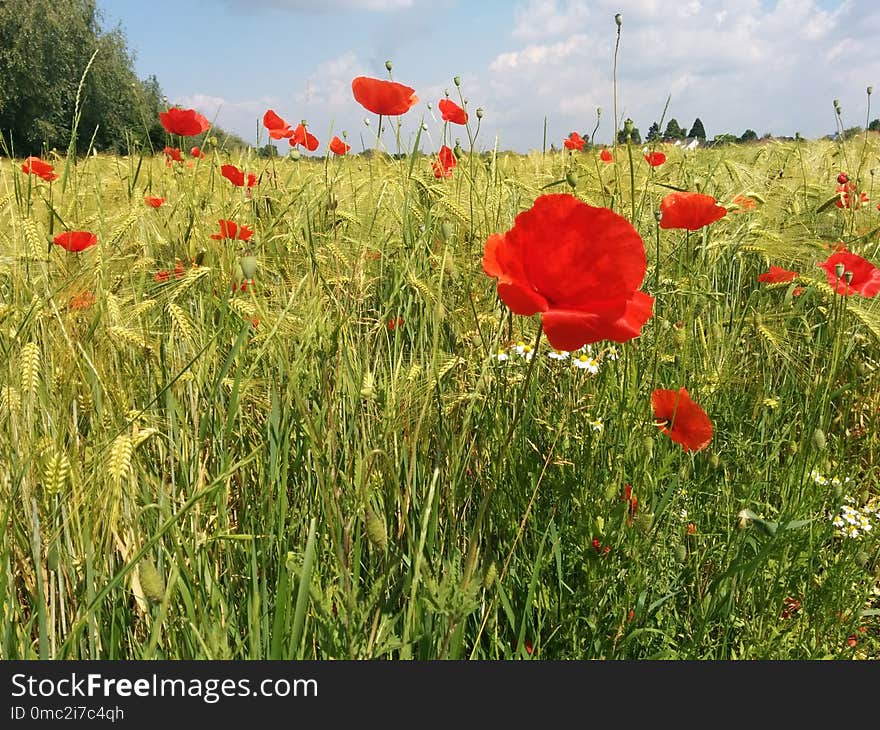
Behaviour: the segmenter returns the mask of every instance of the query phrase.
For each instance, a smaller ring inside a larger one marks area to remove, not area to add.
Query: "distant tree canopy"
[[[876,118],[869,123],[868,130],[874,132],[880,132],[880,118]]]
[[[743,143],[757,141],[758,137],[757,133],[751,129],[746,129],[739,139],[739,142]]]
[[[92,146],[99,151],[120,152],[139,146],[160,150],[165,146],[166,134],[159,120],[159,113],[166,108],[159,82],[153,75],[142,82],[133,71],[133,61],[121,29],[103,31],[95,0],[1,0],[0,5],[0,125],[5,151],[21,156],[40,153],[43,148],[70,148],[77,96],[81,81],[80,118],[76,130],[75,149],[82,154]],[[226,142],[234,144],[243,140],[231,136]],[[212,135],[230,137],[216,128]]]
[[[639,129],[633,125],[630,135],[630,142],[633,144],[641,144],[642,141]],[[618,144],[627,144],[627,129],[621,129],[618,133]]]
[[[646,135],[645,140],[648,142],[652,142],[660,138],[660,128],[659,123],[655,121],[650,126]]]
[[[671,141],[683,139],[686,137],[686,133],[684,129],[681,128],[678,122],[675,118],[671,118],[668,123],[665,131],[663,134],[663,139]]]
[[[701,140],[706,140],[706,134],[703,123],[698,116],[694,121],[690,131],[687,136],[691,138],[695,138]]]

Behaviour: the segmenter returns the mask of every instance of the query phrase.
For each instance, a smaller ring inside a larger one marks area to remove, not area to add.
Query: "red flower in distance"
[[[144,200],[147,205],[154,208],[158,208],[162,206],[165,202],[165,198],[159,197],[150,196],[146,196]]]
[[[254,232],[245,225],[238,226],[234,221],[222,219],[218,221],[220,228],[219,233],[212,234],[210,237],[215,240],[223,240],[225,239],[246,241],[250,239]]]
[[[576,132],[571,132],[568,138],[564,139],[564,147],[569,150],[583,150],[586,141]]]
[[[449,122],[460,125],[465,125],[469,118],[467,112],[450,99],[445,98],[439,101],[438,106],[442,116],[443,121]]]
[[[656,425],[675,442],[681,445],[685,451],[698,451],[704,448],[710,443],[713,433],[712,423],[703,409],[691,399],[685,387],[678,390],[656,389],[651,396]]]
[[[656,167],[661,165],[665,163],[667,159],[665,154],[661,152],[653,151],[644,155],[645,159],[651,167]]]
[[[758,206],[755,200],[744,195],[739,194],[732,199],[732,203],[738,207],[728,212],[737,213],[741,213],[753,210]]]
[[[288,123],[274,112],[274,110],[270,109],[265,112],[263,119],[263,124],[267,129],[271,138],[276,139],[289,138],[293,136],[293,131]]]
[[[241,187],[245,185],[245,179],[244,172],[234,165],[227,164],[222,166],[221,167],[221,174],[237,187]],[[256,177],[253,173],[249,173],[247,177],[247,188],[253,187],[256,183]]]
[[[760,282],[773,283],[787,283],[792,281],[799,276],[798,272],[792,271],[776,266],[771,266],[768,271],[759,275],[757,280]]]
[[[183,162],[182,156],[179,148],[174,148],[166,146],[163,151],[166,157],[166,164],[170,165],[172,160],[178,162]]]
[[[600,152],[599,156],[602,161],[606,163],[611,163],[613,160],[613,156],[610,150],[604,149]]]
[[[331,140],[329,147],[330,151],[339,156],[343,156],[350,150],[350,146],[342,141],[338,136],[334,136]]]
[[[26,174],[34,174],[46,181],[51,182],[58,178],[58,174],[54,172],[54,167],[48,163],[44,162],[39,157],[29,156],[21,166],[22,172]]]
[[[194,158],[203,158],[207,155],[197,146],[193,146],[190,150],[190,156]]]
[[[837,176],[837,181],[840,185],[844,185],[849,182],[849,179],[847,173],[843,172],[842,172]]]
[[[453,174],[453,170],[457,165],[457,161],[451,148],[445,145],[440,148],[438,155],[438,160],[432,163],[432,166],[435,178],[451,178]]]
[[[208,130],[210,126],[210,122],[202,115],[196,112],[192,109],[182,109],[177,107],[173,107],[164,112],[160,113],[160,120],[162,125],[168,133],[184,136],[195,136]]]
[[[826,271],[828,284],[839,294],[847,296],[857,293],[866,298],[873,298],[880,290],[880,270],[867,260],[858,255],[847,252],[833,253],[826,261],[816,264]],[[843,264],[844,272],[842,276],[837,276],[837,264]],[[846,276],[848,272],[852,274],[852,280],[847,284]]]
[[[404,324],[404,320],[402,316],[398,316],[396,320],[393,317],[388,320],[387,326],[390,331],[397,329],[402,328]]]
[[[361,76],[355,78],[352,82],[352,90],[355,100],[368,111],[385,116],[395,116],[404,114],[418,102],[414,89],[400,83]]]
[[[289,140],[289,145],[294,146],[301,145],[310,151],[316,150],[319,145],[319,141],[315,136],[308,132],[304,124],[298,124]]]
[[[571,195],[562,193],[539,196],[530,209],[519,214],[510,230],[503,234],[492,234],[486,242],[482,264],[486,274],[497,279],[498,295],[514,314],[529,316],[541,312],[543,328],[554,349],[573,351],[584,345],[602,340],[625,342],[638,336],[643,325],[652,315],[654,298],[639,290],[646,272],[646,255],[642,238],[628,220],[608,209],[590,206]]]
[[[88,248],[97,244],[97,238],[95,234],[87,231],[69,231],[55,235],[53,242],[70,252],[80,252]]]
[[[695,231],[718,220],[726,215],[727,211],[725,207],[717,205],[716,199],[708,195],[692,192],[674,192],[665,196],[661,202],[660,208],[662,215],[660,222],[660,228],[667,229],[684,229]]]
[[[861,205],[869,202],[869,196],[864,192],[858,192],[854,183],[848,182],[838,185],[837,192],[839,196],[835,203],[837,208],[858,209]]]

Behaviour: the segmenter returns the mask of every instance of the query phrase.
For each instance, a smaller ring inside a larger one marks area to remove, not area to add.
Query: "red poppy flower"
[[[776,266],[771,266],[768,271],[759,275],[758,278],[758,282],[775,283],[785,283],[790,282],[799,276],[798,272],[792,271]]]
[[[837,182],[842,185],[843,185],[849,182],[849,179],[847,173],[843,172],[842,172],[838,175],[837,180]]]
[[[173,273],[175,279],[179,279],[184,277],[185,273],[184,265],[182,261],[178,260],[176,263]]]
[[[171,160],[178,162],[183,162],[181,152],[179,148],[174,148],[166,146],[163,151],[166,157],[166,163],[170,165]]]
[[[568,138],[564,140],[564,148],[571,150],[583,150],[586,141],[576,132],[571,132]]]
[[[847,182],[837,186],[838,199],[835,202],[836,207],[841,208],[854,209],[858,209],[861,205],[869,202],[869,196],[864,192],[858,192],[854,183]]]
[[[194,158],[203,158],[207,155],[197,146],[193,146],[190,151],[190,156]]]
[[[158,208],[162,206],[165,202],[165,198],[159,197],[149,196],[145,196],[145,203],[149,206],[154,208]]]
[[[289,145],[294,146],[301,145],[310,151],[316,150],[319,145],[318,139],[313,135],[307,131],[305,125],[299,124],[295,129],[289,140]]]
[[[754,210],[757,206],[756,200],[741,194],[736,196],[732,199],[732,203],[737,207],[728,212],[737,213],[742,213],[747,211]]]
[[[613,157],[612,152],[607,149],[603,149],[600,153],[599,157],[603,162],[608,163],[613,162]]]
[[[51,182],[58,178],[58,174],[54,172],[54,167],[48,163],[44,162],[39,157],[29,156],[21,166],[21,170],[26,174],[32,174],[36,175],[44,180]]]
[[[445,98],[439,101],[438,106],[441,112],[443,121],[449,122],[460,125],[465,125],[469,118],[467,112],[450,99]]]
[[[343,156],[350,150],[350,146],[342,141],[338,136],[334,136],[331,140],[329,147],[330,151],[339,156]]]
[[[265,112],[263,119],[263,123],[269,132],[270,137],[273,139],[289,138],[293,136],[293,131],[288,123],[274,112],[275,111],[270,109]]]
[[[644,155],[645,159],[651,167],[655,167],[659,166],[665,163],[667,158],[665,154],[661,152],[653,151]]]
[[[96,299],[94,294],[88,290],[84,290],[79,294],[72,297],[69,303],[69,307],[73,310],[81,311],[89,308],[95,303]]]
[[[212,234],[210,237],[215,240],[223,240],[225,239],[246,241],[250,239],[254,232],[245,225],[238,226],[234,221],[221,219],[219,222],[220,229],[219,233]]]
[[[655,421],[661,431],[683,447],[684,451],[698,451],[704,448],[710,443],[713,433],[712,423],[705,411],[691,399],[685,387],[678,390],[657,389],[651,394]]]
[[[452,177],[453,170],[457,165],[457,161],[451,148],[445,145],[440,148],[438,155],[438,161],[433,162],[432,166],[435,178],[439,178],[443,177],[448,178]]]
[[[688,192],[674,192],[665,196],[661,202],[660,208],[662,215],[659,226],[664,229],[684,229],[695,231],[718,220],[726,215],[728,209],[718,205],[714,197],[700,193]]]
[[[68,231],[55,236],[53,240],[55,244],[59,245],[66,250],[70,252],[80,252],[92,246],[97,244],[97,238],[95,234],[87,231]]]
[[[867,260],[858,255],[847,252],[838,252],[830,256],[826,261],[816,264],[826,271],[828,284],[835,289],[837,293],[847,296],[857,292],[865,298],[873,298],[880,290],[880,269],[875,267]],[[838,278],[836,269],[838,264],[843,264],[844,274]],[[852,274],[852,279],[848,284],[846,278],[847,271]]]
[[[642,238],[628,220],[608,209],[590,206],[571,195],[562,193],[540,196],[530,209],[519,214],[510,230],[503,234],[493,234],[486,242],[482,264],[487,275],[498,279],[497,290],[500,297],[515,314],[529,316],[541,311],[543,327],[554,349],[573,351],[586,344],[604,340],[624,342],[637,337],[646,321],[652,316],[654,298],[638,290],[646,273],[646,255]]]
[[[222,166],[221,167],[221,174],[229,180],[234,186],[241,187],[245,185],[245,181],[244,172],[234,165],[227,164]],[[253,173],[249,173],[247,177],[247,188],[253,187],[256,183],[256,177]]]
[[[388,321],[387,325],[388,329],[392,331],[401,328],[404,324],[404,320],[402,316],[395,318],[391,317]]]
[[[170,280],[170,273],[167,269],[163,269],[156,272],[154,276],[154,280],[158,283],[162,283],[166,282]]]
[[[177,107],[173,107],[164,112],[160,113],[160,120],[162,125],[168,133],[184,136],[195,136],[208,130],[210,126],[210,122],[202,115],[196,112],[192,109],[182,109]]]
[[[418,102],[418,98],[412,88],[396,82],[361,76],[355,78],[352,82],[352,90],[355,100],[370,112],[385,116],[395,116],[404,114]]]

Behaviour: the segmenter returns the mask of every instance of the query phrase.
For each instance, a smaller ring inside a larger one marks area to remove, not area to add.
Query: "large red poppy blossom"
[[[263,119],[263,124],[267,129],[271,138],[276,139],[289,138],[293,136],[293,130],[287,122],[278,115],[271,108],[265,112]]]
[[[543,327],[552,346],[557,349],[572,351],[586,344],[604,340],[624,342],[637,337],[646,321],[652,316],[654,298],[639,290],[646,272],[646,255],[642,238],[628,220],[608,209],[590,206],[569,194],[552,194],[539,197],[530,209],[519,214],[510,230],[503,234],[492,234],[486,242],[482,265],[487,275],[498,279],[497,290],[500,297],[515,314],[528,316],[541,312]]]
[[[449,122],[460,125],[465,125],[468,120],[468,113],[454,102],[452,100],[444,98],[437,103],[442,116],[443,121]]]
[[[330,151],[337,155],[342,156],[346,154],[351,149],[350,145],[343,142],[338,136],[334,136],[331,140],[329,147]]]
[[[223,239],[248,241],[254,233],[247,225],[239,225],[233,221],[222,219],[217,222],[219,222],[220,229],[219,233],[212,234],[210,237],[215,240],[225,240]]]
[[[221,167],[221,174],[229,180],[234,186],[241,187],[245,185],[245,173],[234,165],[226,164]],[[254,173],[249,173],[247,177],[247,188],[253,187],[256,183],[256,177]]]
[[[674,192],[665,196],[662,200],[660,206],[661,214],[660,227],[664,229],[684,229],[695,231],[718,220],[726,215],[727,211],[725,207],[717,205],[716,199],[708,195],[692,192]]]
[[[29,156],[21,166],[21,170],[26,174],[32,174],[36,175],[44,180],[51,182],[58,178],[58,174],[54,172],[54,167],[48,163],[44,162],[39,157]]]
[[[160,120],[162,125],[168,133],[184,136],[195,136],[208,130],[210,126],[210,122],[202,115],[191,109],[182,109],[177,107],[173,107],[164,112],[160,113]]]
[[[88,248],[97,244],[97,236],[89,231],[68,231],[57,235],[53,238],[54,243],[71,252],[80,252]]]
[[[435,178],[450,178],[453,174],[453,169],[458,165],[453,150],[444,144],[440,149],[438,155],[438,160],[432,163],[432,166]]]
[[[613,160],[613,155],[608,149],[604,149],[600,152],[599,156],[602,161],[606,163],[611,163]]]
[[[400,83],[361,76],[355,78],[352,82],[352,90],[355,100],[370,112],[385,116],[395,116],[404,114],[418,102],[414,89]]]
[[[651,167],[656,167],[661,165],[666,162],[666,155],[662,152],[653,151],[644,155],[645,159]]]
[[[787,283],[792,281],[799,276],[798,272],[792,271],[776,266],[771,266],[769,270],[763,273],[758,276],[758,281],[768,283]]]
[[[313,135],[307,131],[305,125],[299,124],[295,129],[289,140],[289,145],[294,146],[300,145],[311,151],[316,150],[319,145],[318,139]]]
[[[166,199],[162,197],[146,196],[144,200],[147,205],[154,208],[159,208],[164,204]]]
[[[712,423],[705,411],[691,399],[686,388],[682,387],[678,390],[658,389],[652,393],[652,400],[655,422],[661,431],[683,447],[684,451],[699,451],[709,444],[713,435]]]
[[[586,141],[576,132],[571,132],[568,138],[564,139],[564,147],[569,150],[583,150]]]
[[[872,298],[880,292],[880,269],[876,268],[871,262],[858,255],[847,252],[833,253],[826,261],[816,264],[826,271],[828,284],[834,288],[838,294],[847,295],[857,293],[866,298]],[[838,278],[836,269],[838,264],[842,264],[844,268],[844,274]],[[848,284],[846,278],[847,272],[852,273],[852,279]]]

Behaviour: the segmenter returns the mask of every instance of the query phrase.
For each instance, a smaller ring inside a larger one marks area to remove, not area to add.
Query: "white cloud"
[[[422,0],[226,0],[227,4],[232,7],[244,10],[251,9],[255,6],[271,7],[303,13],[319,13],[343,10],[358,11],[384,12],[402,10],[412,8],[419,4]]]
[[[579,34],[554,44],[532,44],[519,51],[503,53],[497,56],[489,65],[489,72],[497,72],[521,70],[525,67],[533,67],[548,64],[557,64],[567,60],[570,56],[578,54],[586,54],[589,41],[587,35]]]
[[[589,17],[589,12],[585,0],[569,0],[561,5],[555,0],[530,0],[526,5],[516,8],[514,12],[515,24],[512,35],[515,39],[529,41],[543,39],[564,34],[568,35],[581,29]]]

